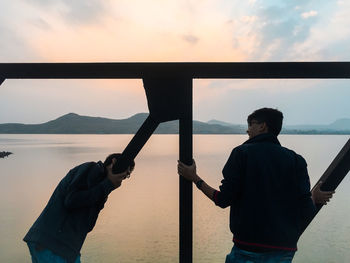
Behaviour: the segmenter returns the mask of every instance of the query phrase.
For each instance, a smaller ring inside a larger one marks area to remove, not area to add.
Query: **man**
[[[333,192],[321,192],[319,183],[311,195],[307,165],[303,157],[288,149],[281,146],[277,138],[282,126],[283,115],[280,111],[269,108],[263,108],[253,112],[248,118],[248,131],[249,139],[241,145],[234,148],[222,171],[223,175],[222,185],[219,192],[207,184],[197,175],[195,162],[190,167],[180,162],[178,166],[178,173],[185,178],[195,183],[198,188],[219,207],[224,208],[230,206],[230,229],[233,234],[234,247],[231,252],[226,258],[226,263],[237,262],[291,262],[297,248],[297,241],[315,212],[315,203],[326,203],[332,196]]]
[[[32,262],[39,263],[53,263],[57,262],[80,263],[80,251],[87,234],[92,230],[95,225],[99,212],[103,208],[109,194],[121,185],[122,181],[130,175],[135,166],[134,162],[129,166],[125,172],[117,174],[112,173],[112,168],[122,154],[110,154],[104,162],[90,162],[82,164],[72,169],[68,173],[60,182],[53,193],[48,203],[38,218],[23,239],[28,245],[32,258]]]

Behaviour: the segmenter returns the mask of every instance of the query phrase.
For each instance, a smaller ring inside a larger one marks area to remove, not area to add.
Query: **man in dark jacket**
[[[196,184],[199,189],[218,206],[222,208],[230,207],[230,229],[233,234],[234,247],[226,259],[226,263],[237,262],[291,262],[297,248],[297,241],[313,215],[315,211],[315,203],[326,203],[332,196],[333,192],[322,192],[319,184],[311,194],[310,189],[310,182],[307,170],[307,165],[303,157],[288,149],[281,146],[277,138],[282,126],[283,115],[280,111],[268,108],[261,108],[248,116],[248,131],[249,139],[241,145],[234,148],[222,172],[224,178],[219,192],[208,185],[197,175],[195,163],[189,166],[179,162],[178,167],[179,174]]]
[[[32,258],[32,262],[39,263],[53,263],[57,262],[80,263],[80,251],[87,234],[92,230],[95,225],[99,212],[103,208],[109,194],[121,185],[122,181],[130,175],[134,167],[133,162],[124,173],[116,174],[112,173],[112,166],[120,159],[120,154],[111,154],[106,158],[105,162],[87,162],[73,168],[60,182],[54,191],[48,203],[38,218],[28,232],[24,238],[28,245]]]

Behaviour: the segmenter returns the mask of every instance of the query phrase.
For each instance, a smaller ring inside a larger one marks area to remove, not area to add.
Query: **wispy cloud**
[[[191,44],[196,44],[199,40],[199,38],[193,35],[189,34],[185,35],[184,34],[182,38],[187,42]]]
[[[0,33],[1,37],[0,42],[0,62],[23,62],[23,59],[27,61],[31,59],[35,59],[38,54],[32,52],[30,45],[26,42],[24,38],[8,26],[0,25]]]
[[[116,1],[80,0],[14,0],[7,3],[0,1],[0,21],[2,25],[2,37],[0,41],[2,55],[11,59],[16,56],[13,50],[14,43],[21,44],[33,50],[22,57],[41,57],[48,61],[210,61],[278,61],[310,59],[310,55],[317,56],[316,50],[322,53],[322,57],[327,57],[333,52],[341,53],[344,48],[342,43],[349,38],[346,26],[350,24],[347,17],[343,18],[343,25],[337,22],[340,9],[350,11],[345,1],[339,1],[333,5],[324,0],[295,0],[277,1],[264,1],[252,0],[244,2],[221,0],[203,0],[200,5],[194,1],[183,0],[173,1],[164,0],[134,1],[120,0]],[[329,39],[321,41],[315,38],[327,38],[323,36],[315,37],[322,28],[327,28],[331,35],[338,35],[331,42],[338,46],[336,51],[328,48]]]
[[[310,10],[312,11],[302,13],[301,16],[301,17],[305,19],[319,15],[318,14],[318,12],[313,10]]]
[[[97,21],[108,11],[109,5],[108,6],[109,1],[89,0],[73,0],[75,1],[67,0],[27,0],[28,3],[36,4],[37,8],[48,10],[53,14],[55,13],[61,15],[67,22],[75,24],[79,24],[92,23]]]

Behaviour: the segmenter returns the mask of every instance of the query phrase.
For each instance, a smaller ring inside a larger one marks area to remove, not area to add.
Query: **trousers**
[[[43,249],[38,250],[37,248],[37,244],[32,242],[28,242],[27,244],[31,255],[32,263],[67,263],[69,262],[65,259],[55,254],[50,250],[45,248]],[[74,263],[81,263],[80,258],[80,256],[78,256],[75,261]]]
[[[231,253],[226,256],[226,260],[225,263],[291,263],[295,253],[295,251],[277,251],[260,253],[252,252],[240,249],[234,246],[231,251]]]

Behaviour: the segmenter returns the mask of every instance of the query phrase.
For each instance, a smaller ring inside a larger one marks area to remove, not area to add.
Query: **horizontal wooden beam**
[[[207,62],[184,62],[148,63],[143,63],[0,63],[0,78],[5,79],[109,79],[126,78],[124,79],[143,78],[178,77],[195,78],[238,78],[243,79],[250,78],[254,79],[281,78],[295,79],[296,78],[350,78],[350,62]]]

